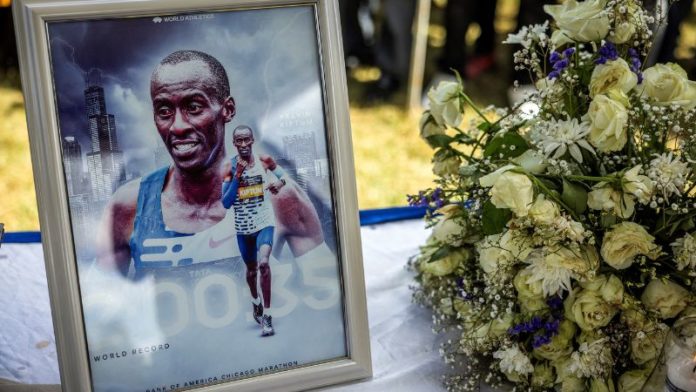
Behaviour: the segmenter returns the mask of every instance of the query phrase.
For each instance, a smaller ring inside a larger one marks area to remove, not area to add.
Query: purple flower
[[[533,330],[537,330],[541,328],[543,324],[541,318],[537,316],[535,316],[531,319],[530,323],[531,327]]]
[[[629,62],[629,66],[632,72],[636,74],[638,79],[638,83],[641,84],[643,80],[643,76],[641,70],[642,63],[639,54],[635,49],[631,48],[627,51],[630,57]]]
[[[561,297],[558,296],[554,296],[549,298],[546,301],[550,308],[556,310],[561,308],[563,304],[563,301]]]
[[[550,54],[549,60],[553,69],[548,75],[549,79],[555,79],[559,77],[564,69],[566,69],[570,64],[570,58],[575,52],[575,48],[566,48],[563,52],[559,52],[555,51]]]
[[[407,195],[407,201],[410,206],[420,207],[424,207],[439,208],[443,206],[448,202],[443,196],[443,190],[439,187],[431,192],[427,191],[421,191],[416,195]]]
[[[554,63],[553,66],[554,70],[560,71],[566,68],[569,64],[569,63],[568,59],[563,59],[559,61]]]
[[[465,201],[463,206],[464,206],[465,209],[471,209],[474,205],[475,202],[474,199],[469,199]]]
[[[562,54],[556,51],[554,51],[550,54],[549,59],[550,63],[554,63],[562,59]]]
[[[508,329],[508,335],[513,336],[519,336],[518,341],[525,341],[527,337],[531,337],[531,344],[535,349],[551,342],[552,338],[557,335],[559,332],[560,323],[563,317],[562,315],[553,315],[553,314],[544,319],[538,316],[535,316],[528,320],[515,325]]]
[[[545,335],[535,335],[533,338],[532,345],[534,348],[538,348],[549,343],[550,343],[551,339],[549,336]]]
[[[544,329],[550,333],[555,336],[557,334],[558,334],[560,323],[560,319],[555,319],[544,324]]]
[[[599,57],[595,62],[597,64],[604,64],[608,61],[612,61],[618,59],[619,55],[617,50],[615,46],[610,42],[606,42],[598,51]]]
[[[569,47],[563,51],[563,56],[566,58],[570,58],[575,52],[575,48],[573,47]]]

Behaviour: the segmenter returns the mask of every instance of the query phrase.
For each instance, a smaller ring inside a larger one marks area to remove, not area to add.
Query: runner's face
[[[254,140],[252,132],[246,129],[242,129],[235,132],[233,138],[233,144],[237,149],[240,156],[246,158],[250,156],[252,151],[252,147]]]
[[[188,61],[173,65],[162,65],[153,78],[151,88],[155,125],[176,166],[182,170],[195,172],[207,169],[214,162],[224,154],[224,125],[231,120],[234,114],[234,103],[231,97],[222,102],[212,94],[213,77],[207,65],[200,61]]]

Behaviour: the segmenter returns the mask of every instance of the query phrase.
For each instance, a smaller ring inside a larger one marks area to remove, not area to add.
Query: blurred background
[[[524,84],[528,81],[526,75],[513,72],[512,54],[516,47],[501,44],[508,34],[527,24],[542,23],[546,18],[541,7],[549,0],[339,0],[348,82],[359,205],[361,209],[406,205],[406,195],[432,186],[431,149],[420,139],[418,127],[422,99],[429,88],[442,80],[452,79],[453,69],[460,73],[465,82],[465,90],[479,106],[505,106],[515,99],[510,87],[515,79]],[[11,0],[0,0],[0,221],[8,231],[39,230],[38,219],[24,108],[10,5]],[[692,80],[696,79],[696,17],[693,0],[682,0],[670,9],[669,24],[657,54],[657,62],[676,61],[686,69]]]

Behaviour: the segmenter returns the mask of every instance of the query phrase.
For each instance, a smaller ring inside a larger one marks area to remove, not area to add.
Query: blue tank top
[[[207,229],[197,233],[181,233],[168,229],[164,222],[161,203],[161,195],[167,176],[169,167],[164,167],[146,176],[141,180],[137,202],[137,206],[133,232],[129,242],[136,278],[147,272],[179,269],[191,266],[233,261],[241,258],[236,238],[236,232],[234,226],[234,214],[230,211],[221,221]]]

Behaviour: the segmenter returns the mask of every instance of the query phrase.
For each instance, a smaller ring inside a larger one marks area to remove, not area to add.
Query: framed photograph
[[[119,0],[111,1],[15,0],[14,9],[43,242],[63,390],[107,392],[302,390],[371,376],[371,364],[347,96],[336,0]]]

